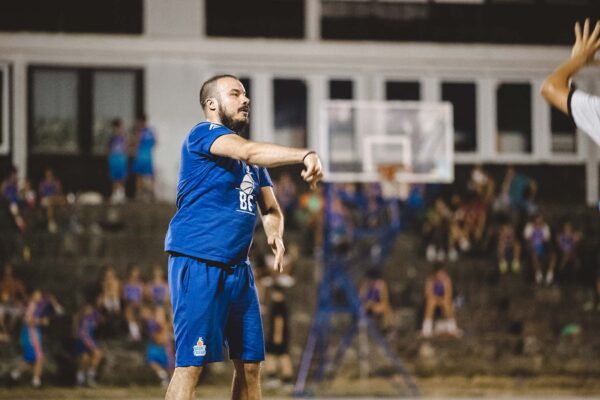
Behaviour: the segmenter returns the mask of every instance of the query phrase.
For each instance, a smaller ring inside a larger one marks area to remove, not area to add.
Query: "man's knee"
[[[199,366],[189,366],[187,367],[177,367],[174,372],[174,373],[187,381],[192,382],[195,386],[201,374],[203,368]]]
[[[259,379],[261,367],[261,363],[259,362],[255,362],[257,363],[245,363],[243,364],[244,372],[245,377],[247,381],[258,381]]]

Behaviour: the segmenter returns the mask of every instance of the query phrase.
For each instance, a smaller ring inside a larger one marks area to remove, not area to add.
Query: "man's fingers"
[[[575,30],[576,43],[580,42],[582,38],[581,26],[579,22],[576,22],[574,30]]]
[[[593,43],[595,43],[598,38],[598,36],[600,33],[600,21],[598,21],[595,26],[594,30],[591,35],[590,37],[590,41]]]
[[[583,34],[583,40],[586,41],[589,37],[590,30],[589,29],[590,21],[587,17],[584,23]]]

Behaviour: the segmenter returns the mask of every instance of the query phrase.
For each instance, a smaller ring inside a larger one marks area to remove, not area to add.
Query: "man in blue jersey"
[[[167,391],[166,400],[191,399],[203,365],[224,360],[223,348],[227,348],[235,368],[232,386],[232,399],[261,399],[259,380],[260,363],[264,360],[264,339],[257,294],[248,258],[248,253],[259,211],[268,241],[275,255],[274,268],[281,272],[284,249],[282,238],[283,232],[283,217],[273,192],[271,180],[266,168],[290,164],[305,164],[301,176],[314,189],[322,177],[321,162],[314,151],[248,141],[238,135],[249,123],[250,101],[241,82],[232,75],[218,75],[206,81],[200,91],[200,102],[207,120],[193,127],[183,143],[176,202],[177,211],[170,223],[165,242],[165,249],[169,254],[169,286],[173,308],[176,355],[176,368]]]

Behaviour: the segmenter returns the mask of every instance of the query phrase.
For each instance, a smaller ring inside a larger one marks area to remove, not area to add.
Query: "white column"
[[[421,86],[423,88],[422,93],[421,100],[429,102],[436,102],[441,100],[441,96],[440,79],[437,77],[427,77],[420,80]]]
[[[27,111],[27,69],[26,62],[21,59],[16,59],[13,64],[13,73],[12,77],[13,81],[13,137],[13,163],[19,170],[20,177],[27,177],[27,151],[28,147],[27,138],[27,120],[28,116]]]
[[[274,109],[273,86],[273,76],[265,72],[260,72],[251,75],[252,83],[252,118],[250,136],[252,140],[264,142],[274,142]]]
[[[149,36],[158,37],[201,37],[205,35],[205,9],[204,0],[144,0],[144,33]]]
[[[586,147],[586,201],[587,205],[593,207],[597,205],[599,200],[599,185],[598,162],[598,147],[594,141],[590,138],[586,137],[587,146]]]
[[[322,128],[322,118],[321,109],[324,101],[326,101],[328,96],[327,89],[327,78],[323,75],[312,75],[307,78],[308,96],[307,118],[308,130],[307,144],[310,149],[315,149],[318,151],[322,151],[321,141],[325,139],[323,136],[325,132],[321,132]],[[323,158],[323,153],[319,155]]]
[[[532,83],[532,155],[535,160],[550,160],[552,156],[551,145],[551,138],[550,109],[543,97],[539,95],[543,81],[537,80]]]
[[[305,39],[311,41],[319,41],[321,34],[321,0],[304,0],[305,19],[304,24],[305,35]]]
[[[496,125],[496,88],[497,82],[493,79],[488,78],[478,79],[476,92],[477,98],[476,104],[477,106],[477,152],[481,160],[489,160],[493,159],[496,153],[497,130]]]

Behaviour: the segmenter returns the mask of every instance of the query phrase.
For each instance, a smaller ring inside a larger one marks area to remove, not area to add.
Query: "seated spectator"
[[[50,316],[63,313],[62,307],[52,295],[44,296],[41,290],[38,289],[33,291],[26,309],[20,338],[23,354],[23,360],[18,367],[11,372],[10,376],[13,381],[17,381],[23,372],[30,370],[32,371],[32,379],[31,383],[34,388],[40,388],[44,362],[44,358],[42,344],[42,333],[40,327],[48,325]]]
[[[578,255],[578,245],[582,237],[580,232],[575,231],[570,221],[566,221],[563,225],[561,230],[556,239],[556,244],[558,252],[558,273],[563,281],[574,282],[580,266],[580,261]]]
[[[520,271],[521,245],[515,233],[515,229],[511,222],[507,221],[501,224],[498,234],[497,245],[497,255],[499,270],[503,275],[509,271],[509,264],[512,272],[516,273]]]
[[[426,257],[429,262],[439,261],[445,261],[448,250],[450,237],[450,227],[451,213],[443,199],[437,198],[432,209],[427,213],[425,222],[423,228],[423,233],[425,238],[426,248]]]
[[[141,332],[139,322],[144,290],[144,286],[140,276],[140,266],[133,264],[129,267],[128,278],[123,287],[123,297],[125,318],[127,322],[131,340],[136,342],[141,340]]]
[[[161,305],[156,305],[149,309],[144,310],[147,331],[149,340],[146,350],[146,358],[147,362],[159,379],[162,387],[167,387],[169,383],[169,377],[174,368],[174,357],[173,352],[172,339],[169,333],[171,329],[165,307]]]
[[[18,320],[23,314],[27,299],[27,294],[23,282],[13,276],[13,270],[11,264],[6,264],[4,268],[2,280],[0,280],[0,341],[9,341],[10,335]]]
[[[76,353],[79,358],[79,368],[77,372],[76,379],[77,385],[82,385],[86,384],[91,387],[95,387],[96,383],[95,379],[97,370],[103,357],[103,353],[98,347],[94,339],[94,334],[100,319],[100,315],[93,304],[87,303],[75,319],[76,329]]]
[[[101,291],[99,299],[100,308],[110,319],[120,316],[121,310],[121,283],[113,267],[109,265],[105,267],[101,283]]]
[[[55,234],[57,231],[57,225],[55,220],[54,209],[57,206],[63,203],[64,199],[62,195],[62,186],[59,180],[55,176],[53,170],[50,168],[46,168],[44,179],[39,186],[39,197],[41,206],[46,209],[46,213],[48,226],[48,231]]]
[[[151,281],[146,284],[145,289],[146,296],[152,305],[157,306],[161,306],[165,307],[169,306],[169,289],[167,281],[165,280],[162,266],[160,264],[156,264],[153,269],[153,277]]]
[[[425,314],[422,327],[422,335],[425,337],[432,337],[434,330],[434,318],[436,310],[440,310],[443,320],[437,324],[436,332],[444,333],[457,337],[463,334],[457,327],[454,313],[452,280],[441,264],[435,263],[433,271],[426,280],[425,287]]]
[[[291,358],[289,352],[289,314],[286,302],[284,289],[278,285],[274,285],[270,290],[271,296],[271,302],[269,310],[268,323],[268,335],[266,338],[266,351],[267,355],[265,364],[265,368],[268,379],[266,385],[274,387],[282,384],[291,386],[293,378],[293,368]]]
[[[533,218],[525,227],[524,234],[531,260],[535,276],[535,282],[540,285],[544,280],[544,271],[545,273],[545,281],[548,286],[553,282],[554,276],[554,272],[556,261],[556,256],[552,248],[551,237],[551,230],[541,214],[536,214]]]
[[[389,293],[387,284],[382,278],[380,271],[374,268],[370,268],[367,272],[359,288],[359,294],[363,308],[366,314],[374,319],[379,327],[383,330],[387,329],[390,325],[392,312],[389,300]]]
[[[451,198],[451,208],[450,206],[451,213],[449,239],[449,252],[448,256],[450,261],[456,261],[458,257],[458,249],[464,252],[470,251],[471,243],[469,232],[467,225],[467,209],[461,198],[458,194],[454,194]]]

